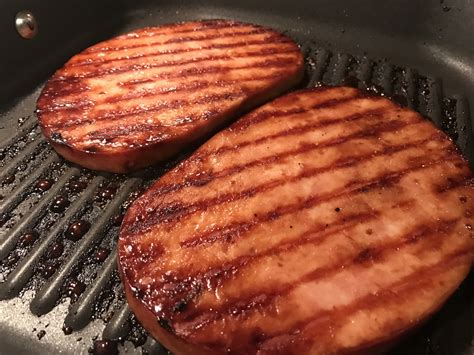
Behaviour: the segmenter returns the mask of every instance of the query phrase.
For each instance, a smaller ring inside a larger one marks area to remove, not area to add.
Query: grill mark
[[[330,99],[321,103],[316,104],[311,106],[307,108],[297,108],[286,110],[279,110],[265,111],[258,114],[254,116],[250,117],[244,121],[238,121],[232,126],[232,130],[242,131],[249,127],[259,123],[261,123],[273,117],[284,118],[291,115],[297,115],[306,113],[310,111],[318,109],[331,108],[338,108],[342,104],[349,103],[356,100],[364,97],[362,93],[356,93],[358,94],[349,97]],[[222,147],[218,149],[234,149],[231,147]]]
[[[170,73],[166,75],[159,76],[163,79],[175,77],[183,77],[206,74],[207,73],[215,73],[250,68],[280,68],[292,62],[287,60],[270,60],[259,64],[245,67],[246,66],[232,68],[226,67],[211,67],[203,69],[192,68],[192,69],[182,71],[177,74],[175,73]],[[126,111],[110,111],[103,115],[94,117],[94,121],[105,119],[113,121],[124,117],[153,112],[160,111],[163,109],[163,105],[168,105],[172,108],[177,101],[158,105],[156,109],[150,108],[143,108]],[[91,121],[86,118],[82,119],[77,117],[73,120],[70,119],[65,122],[58,121],[56,125],[50,125],[53,127],[60,128],[77,126],[82,125],[83,120]],[[282,73],[277,72],[273,74],[273,78],[281,77]],[[188,104],[193,104],[182,99],[179,105]],[[234,93],[234,95],[244,95],[244,93]],[[235,80],[234,82],[237,84],[242,80]],[[135,85],[139,82],[135,82],[130,85]],[[122,83],[122,85],[128,85],[130,84]],[[79,114],[81,110],[76,109]],[[147,82],[150,79],[146,79]]]
[[[127,147],[138,147],[147,145],[153,143],[163,142],[171,139],[176,136],[176,132],[173,132],[171,127],[157,123],[138,123],[116,128],[105,128],[90,132],[86,141],[93,140],[105,140],[109,143],[118,140],[122,142],[125,140],[130,142]],[[194,124],[198,121],[205,119],[217,113],[208,110],[206,113],[190,118],[184,119],[178,122],[173,122],[173,127],[182,127],[188,125]],[[148,137],[145,142],[140,141],[141,137],[132,137],[131,134],[146,134]],[[83,138],[76,140],[69,140],[76,142],[81,142]]]
[[[250,261],[254,262],[253,259],[257,260],[258,259],[285,251],[289,251],[297,248],[297,247],[316,241],[311,236],[319,232],[323,232],[328,228],[324,225],[318,225],[317,228],[303,233],[293,240],[282,243],[261,253],[254,254],[250,256],[246,255],[233,261],[231,265],[232,270],[236,267],[242,266]],[[344,226],[334,231],[328,231],[328,236],[336,233],[363,222],[367,222],[374,219],[379,215],[378,211],[367,212],[345,216],[339,220],[337,220],[331,224],[331,227],[340,225],[341,223]],[[231,242],[235,242],[235,234],[224,235],[217,233],[214,234],[210,233],[205,241],[194,238],[186,240],[180,243],[180,246],[184,248],[193,248],[198,246],[212,244],[219,241]],[[317,244],[323,243],[324,239],[318,239]],[[352,222],[346,226],[345,222]],[[242,229],[240,232],[244,232],[248,230]]]
[[[318,123],[310,123],[310,124],[295,127],[291,129],[281,131],[269,136],[262,137],[256,140],[245,141],[233,146],[224,146],[214,151],[197,151],[192,157],[197,160],[201,160],[211,155],[219,155],[226,152],[226,151],[237,150],[250,145],[256,145],[269,140],[277,138],[282,135],[289,136],[298,133],[300,129],[303,130],[303,127],[308,127],[308,131],[313,128],[319,128]],[[214,176],[207,177],[204,179],[208,182],[203,183],[203,178],[199,176],[200,177],[185,180],[183,183],[175,183],[163,186],[156,189],[151,196],[158,194],[171,192],[180,190],[186,187],[193,186],[202,186],[211,181]],[[389,113],[388,109],[385,112],[383,108],[352,114],[335,120],[327,120],[327,123],[332,122],[331,124],[337,124],[347,120],[356,120],[367,115],[372,117]],[[268,115],[264,115],[264,117],[258,117],[262,121],[274,117],[283,117],[295,114],[300,114],[309,110],[296,109],[292,111],[273,111]],[[312,106],[312,109],[316,109],[332,107],[337,107],[339,104],[351,101],[356,97],[338,100],[331,100]],[[303,134],[305,131],[301,131]]]
[[[325,202],[351,194],[362,193],[366,193],[370,190],[374,190],[384,188],[397,181],[407,174],[418,170],[428,168],[444,162],[452,157],[448,153],[447,156],[427,163],[421,164],[404,169],[397,172],[389,173],[364,182],[361,186],[351,187],[355,184],[350,183],[343,188],[329,193],[324,196],[313,196],[299,203],[278,208],[250,221],[234,223],[224,228],[219,228],[202,235],[206,237],[213,233],[220,233],[228,238],[232,234],[240,235],[242,231],[246,232],[250,230],[254,227],[262,223],[305,209],[311,208]],[[216,235],[214,235],[215,240],[221,239]]]
[[[243,58],[258,57],[265,58],[269,55],[298,53],[296,48],[291,48],[293,49],[279,50],[273,49],[265,51],[266,50],[255,51],[232,55],[217,55],[199,58],[155,63],[145,63],[141,64],[139,60],[129,60],[131,64],[121,67],[116,67],[103,69],[93,70],[86,74],[81,74],[62,76],[62,81],[70,80],[68,78],[78,78],[83,79],[94,78],[98,78],[112,74],[116,74],[125,73],[138,70],[159,68],[180,67],[189,64],[200,63],[208,61],[225,60],[229,61],[236,58]]]
[[[101,144],[110,143],[119,138],[122,143],[126,137],[133,143],[137,144],[137,139],[134,137],[128,137],[132,134],[135,134],[148,132],[150,134],[154,133],[161,128],[159,134],[153,137],[155,143],[164,139],[169,136],[168,130],[163,126],[157,124],[139,123],[134,124],[123,127],[110,127],[95,131],[90,132],[87,136],[86,141],[91,140],[95,140],[106,141]]]
[[[172,79],[179,78],[196,75],[208,74],[223,73],[230,72],[234,70],[250,69],[261,68],[283,68],[291,64],[295,64],[294,59],[288,58],[290,59],[284,59],[268,60],[264,62],[241,66],[239,67],[228,67],[218,66],[202,68],[200,67],[187,69],[176,72],[168,72],[155,75],[151,78],[137,79],[119,83],[120,86],[128,87],[140,84],[152,82],[158,79]]]
[[[38,106],[41,107],[37,112],[42,112],[42,104],[49,101],[54,100],[58,97],[63,96],[67,96],[73,94],[79,94],[90,90],[90,87],[83,82],[77,79],[63,84],[58,82],[56,82],[51,79],[47,83],[44,88],[42,93],[39,98]]]
[[[377,154],[373,153],[341,160],[326,167],[317,168],[306,171],[291,178],[278,180],[273,181],[252,187],[244,191],[237,193],[228,193],[215,198],[206,199],[187,205],[180,205],[181,208],[169,210],[168,206],[163,207],[158,211],[153,211],[153,215],[143,214],[135,219],[137,221],[125,229],[126,233],[133,234],[146,232],[159,223],[171,223],[179,219],[207,209],[218,204],[231,202],[252,197],[261,192],[275,188],[289,182],[295,182],[303,178],[312,177],[341,168],[353,167],[370,158],[378,157],[402,151],[431,140],[431,138],[422,141],[396,146],[388,147],[378,152]],[[293,213],[301,209],[312,207],[320,203],[343,195],[355,191],[350,189],[354,183],[350,182],[343,187],[321,196],[312,196],[303,202],[287,206],[283,206],[272,211],[260,218],[256,218],[252,221],[236,224],[237,229],[236,233],[231,230],[235,235],[259,223],[278,218],[284,214],[288,214]],[[188,242],[189,246],[194,246],[209,243],[206,239],[215,239],[215,236],[211,236],[203,234],[194,238],[193,242]],[[358,185],[367,186],[378,184],[387,179],[394,182],[400,175],[391,173],[388,176],[394,175],[394,178],[382,177],[367,181],[363,184]],[[228,236],[229,231],[221,228],[216,231],[222,230]],[[395,125],[390,127],[391,130],[396,129],[399,127]],[[307,203],[309,207],[305,207]]]
[[[195,74],[202,74],[228,72],[233,70],[262,68],[269,67],[285,67],[286,65],[295,64],[294,58],[277,58],[242,66],[234,67],[225,67],[221,65],[205,67],[194,67],[177,71],[171,71],[159,73],[147,78],[135,79],[125,82],[118,82],[118,85],[127,87],[139,84],[147,83],[156,81],[158,79],[164,79],[179,78]],[[49,80],[49,82],[60,82],[67,83],[70,81],[76,82],[80,79],[87,79],[87,76],[80,77],[72,76],[56,76]],[[122,74],[120,71],[106,74],[93,76],[95,78],[100,77],[102,78],[107,77],[111,77]],[[148,69],[153,69],[153,67],[148,67]]]
[[[218,23],[211,25],[204,25],[200,27],[196,27],[179,30],[173,30],[174,25],[168,25],[164,26],[169,30],[162,31],[158,31],[151,34],[143,34],[146,29],[138,32],[134,32],[121,36],[116,40],[142,39],[151,38],[164,35],[174,35],[186,33],[191,33],[203,30],[219,29],[226,28],[252,27],[259,28],[259,26],[252,25],[243,23]],[[109,47],[97,47],[93,48],[85,49],[84,53],[94,53],[103,51],[103,49]],[[177,26],[182,26],[182,24],[177,24]]]
[[[474,187],[474,177],[472,177],[468,168],[466,171],[457,175],[453,177],[449,177],[445,183],[434,188],[434,192],[440,194],[456,189],[466,187]]]
[[[253,35],[256,34],[269,33],[268,29],[262,28],[255,28],[245,32],[233,32],[222,34],[219,33],[215,34],[195,36],[183,37],[173,38],[161,43],[163,44],[167,44],[187,42],[199,42],[209,40],[227,38],[235,38]]]
[[[429,286],[432,282],[432,275],[445,271],[451,267],[460,264],[471,251],[464,249],[460,249],[446,255],[440,260],[432,265],[421,267],[415,272],[408,275],[398,280],[381,290],[375,295],[370,293],[357,299],[350,304],[331,310],[323,310],[314,315],[311,319],[297,323],[293,330],[273,334],[262,337],[259,341],[259,344],[263,344],[263,342],[271,338],[290,333],[297,334],[301,334],[305,327],[320,319],[328,319],[324,322],[320,323],[318,322],[320,330],[327,331],[325,325],[331,322],[336,323],[341,320],[349,317],[362,309],[369,310],[381,305],[390,302],[400,303],[400,295],[402,291],[405,297],[413,292],[417,292],[420,287]],[[288,346],[288,343],[283,346]]]
[[[131,49],[163,45],[175,43],[190,42],[201,42],[214,39],[235,38],[249,36],[257,34],[267,33],[271,34],[276,37],[281,37],[284,35],[262,28],[257,28],[249,31],[243,32],[234,32],[223,34],[216,34],[205,36],[179,38],[173,38],[169,40],[164,42],[158,41],[148,43],[132,44],[115,47],[103,47],[99,49],[91,48],[91,51],[86,53],[107,52],[119,52],[124,50]]]
[[[379,157],[403,151],[431,141],[431,139],[425,139],[414,143],[397,146],[393,146],[376,153],[371,153],[360,156],[346,158],[328,166],[309,170],[294,177],[284,180],[278,180],[263,184],[239,193],[231,194],[226,194],[221,197],[214,199],[217,201],[212,201],[211,207],[218,204],[226,202],[233,202],[242,198],[245,198],[253,196],[260,192],[266,191],[282,185],[286,183],[295,182],[303,178],[314,177],[323,173],[342,168],[353,167],[358,165],[362,162],[367,161],[372,158]],[[180,243],[182,247],[189,248],[195,247],[204,244],[208,244],[217,240],[215,234],[211,234],[206,237],[198,236]],[[209,208],[207,203],[199,202],[194,205],[197,205],[197,210],[193,210],[194,204],[190,204],[191,214]],[[183,216],[184,211],[180,211],[178,218]],[[204,208],[200,207],[204,204]],[[275,213],[279,216],[281,214]]]
[[[240,143],[234,146],[225,146],[221,147],[214,152],[214,154],[219,155],[225,152],[267,142],[279,137],[297,135],[305,133],[314,128],[320,128],[344,122],[356,121],[367,116],[374,117],[381,117],[389,112],[386,107],[383,108],[373,109],[332,120],[327,120],[300,126],[281,131],[271,135]],[[337,108],[342,103],[347,103],[353,101],[358,97],[345,100],[331,100],[322,104],[316,105],[310,109],[318,109]],[[284,118],[287,115],[283,115],[279,116],[278,115],[260,116],[257,122],[253,121],[254,124],[259,123],[274,117]],[[299,114],[307,112],[307,109],[306,111],[294,113]]]
[[[294,46],[297,48],[294,43],[290,39],[267,39],[264,41],[255,41],[239,42],[219,45],[209,46],[197,48],[191,48],[171,49],[149,53],[153,56],[159,56],[164,55],[185,53],[198,52],[202,52],[207,50],[220,49],[229,49],[241,46],[259,45],[263,45],[268,44],[270,40],[271,40],[271,44],[289,44]],[[97,58],[94,58],[94,63],[99,64],[108,62],[108,60],[113,61],[117,59],[105,59],[101,60]],[[53,77],[51,80],[55,80],[58,81],[62,80],[62,76]],[[116,58],[122,60],[127,60],[127,58]],[[92,62],[88,62],[83,64],[86,65]],[[139,56],[145,56],[147,55],[141,54]]]
[[[180,184],[175,184],[170,188],[164,187],[153,192],[152,196],[156,196],[157,194],[180,190],[182,188],[192,186],[203,186],[216,179],[230,176],[251,167],[281,160],[288,156],[327,147],[345,143],[342,137],[323,144],[306,144],[299,148],[280,154],[271,156],[242,165],[227,168],[220,172],[211,176],[202,177],[202,176],[192,179],[188,179],[187,182]],[[152,142],[162,141],[164,136],[169,136],[169,133],[164,133],[169,127],[156,123],[151,124],[134,124],[128,125],[117,130],[106,128],[93,131],[88,134],[89,139],[99,140],[104,139],[110,142],[117,138],[117,134],[124,134],[137,133],[145,131],[149,133],[157,133],[157,137]],[[291,131],[284,135],[295,135],[307,132],[314,128],[328,126],[334,122],[329,121],[318,125],[314,124],[315,127],[309,127],[313,125],[305,125],[305,129]],[[361,132],[357,132],[348,138],[359,138],[368,137],[376,134],[368,128]],[[181,126],[198,122],[202,119],[206,119],[209,115],[206,113],[192,120],[188,120],[178,124]],[[365,118],[365,115],[355,115],[348,116],[346,122],[355,121]],[[370,117],[374,117],[379,110],[374,110]],[[396,121],[386,121],[390,123]],[[77,142],[79,140],[69,140]],[[383,115],[383,111],[379,114]]]
[[[158,113],[167,110],[171,110],[179,108],[186,107],[193,105],[212,104],[221,101],[233,100],[242,98],[247,95],[243,92],[224,92],[226,93],[207,95],[191,101],[182,99],[178,100],[174,100],[150,106],[146,108],[140,107],[135,108],[132,110],[114,111],[110,110],[105,115],[94,117],[94,122],[106,120],[108,122],[115,121],[125,117],[138,115],[146,113]],[[84,124],[88,124],[89,120],[85,121],[81,118],[76,120],[70,120],[63,122],[58,122],[53,127],[57,129],[76,127],[80,126]],[[78,139],[82,139],[84,137],[77,137]]]
[[[351,139],[369,137],[374,135],[375,133],[369,129],[357,132],[344,137],[338,137],[330,141],[318,144],[306,144],[296,149],[279,154],[276,154],[265,158],[241,165],[233,166],[223,170],[215,175],[215,177],[225,177],[235,172],[239,172],[247,168],[255,166],[267,161],[272,162],[277,161],[290,156],[323,148],[339,145],[345,143]],[[237,150],[249,145],[255,145],[274,139],[285,136],[300,135],[307,133],[316,129],[326,127],[344,122],[354,122],[365,118],[368,116],[373,117],[384,116],[384,111],[373,110],[372,112],[366,112],[359,114],[355,114],[348,116],[344,119],[322,121],[312,124],[304,125],[280,132],[254,141],[250,144],[246,144],[238,145]],[[189,184],[193,185],[195,180],[190,180]],[[221,153],[227,151],[227,149],[219,151]],[[386,121],[389,122],[397,122],[395,121]]]
[[[130,138],[131,142],[130,146],[144,146],[151,143],[155,143],[167,140],[177,136],[177,135],[173,128],[186,126],[194,124],[202,120],[206,120],[219,113],[215,111],[207,110],[200,114],[191,114],[184,118],[181,118],[174,121],[171,126],[158,123],[138,123],[122,126],[119,128],[105,128],[92,131],[87,136],[94,139],[104,139],[115,140],[119,138],[122,140],[131,133],[148,133],[149,137],[145,143],[136,138]],[[76,142],[80,141],[84,138],[79,138]]]
[[[171,184],[156,188],[150,195],[149,199],[161,194],[179,191],[181,189],[193,186],[203,186],[218,179],[227,177],[249,168],[259,165],[263,165],[270,162],[277,162],[287,157],[311,151],[338,145],[345,143],[351,139],[368,137],[377,134],[367,128],[363,131],[359,131],[343,137],[338,137],[332,140],[318,144],[306,144],[298,148],[239,165],[234,165],[216,173],[204,176],[200,175],[188,179],[184,182]],[[257,140],[242,143],[233,147],[223,147],[230,149],[219,150],[213,153],[218,154],[230,150],[237,150],[249,145],[254,145],[283,136],[287,136],[303,134],[315,129],[325,127],[343,122],[353,122],[367,117],[365,116],[376,117],[382,117],[388,112],[383,110],[376,109],[354,114],[335,120],[328,120],[324,122],[313,123],[296,127],[276,133],[273,135],[267,136]],[[208,155],[201,155],[197,153],[198,158],[202,158]],[[396,122],[396,120],[386,122]]]
[[[130,100],[140,98],[164,96],[168,94],[179,92],[187,92],[192,93],[200,89],[216,87],[229,87],[235,85],[270,79],[277,79],[286,75],[283,73],[279,74],[275,73],[274,74],[241,78],[236,81],[227,81],[223,80],[211,81],[194,81],[190,83],[186,83],[172,87],[163,87],[144,90],[136,92],[137,91],[129,91],[122,95],[118,95],[107,98],[101,101],[92,102],[92,101],[83,99],[65,104],[55,104],[46,106],[40,110],[41,113],[45,113],[63,111],[73,111],[79,108],[92,106],[101,104],[102,103],[116,103]]]
[[[376,219],[379,214],[378,210],[367,212],[352,214],[334,221],[329,228],[322,224],[300,234],[291,240],[286,241],[265,250],[257,254],[249,255],[243,255],[218,267],[199,272],[190,277],[179,280],[175,279],[172,283],[174,289],[178,289],[186,292],[188,287],[190,287],[189,283],[198,284],[207,284],[213,280],[220,276],[228,277],[235,274],[242,267],[255,263],[260,259],[272,255],[288,252],[304,245],[309,244],[317,245],[322,243],[333,235],[349,228],[352,228],[363,222],[367,222]],[[134,262],[133,267],[136,277],[140,274],[141,270],[137,270]],[[172,289],[168,283],[167,290]],[[162,310],[166,311],[165,306]],[[124,265],[126,269],[128,265]],[[197,289],[202,289],[198,286]]]
[[[191,321],[198,316],[209,314],[209,317],[200,322],[191,332],[200,329],[214,320],[227,316],[232,317],[241,316],[254,309],[262,309],[272,304],[277,297],[281,297],[289,294],[299,286],[306,283],[313,282],[330,277],[343,270],[347,270],[352,268],[363,267],[365,262],[358,259],[360,253],[364,253],[365,249],[359,251],[359,254],[353,254],[347,257],[341,258],[333,263],[316,269],[304,275],[297,280],[273,289],[271,293],[265,293],[264,291],[256,292],[245,297],[240,297],[231,301],[220,307],[212,306],[212,311],[196,309],[195,314],[188,314],[184,321]],[[376,254],[378,258],[368,261],[376,263],[382,261],[387,254],[400,247],[418,242],[430,236],[447,233],[454,228],[459,219],[456,220],[440,221],[430,226],[423,224],[416,227],[411,231],[398,239],[376,245],[371,247],[371,253]],[[303,327],[314,319],[318,319],[319,314],[307,320],[303,321],[297,326],[285,331],[284,334],[293,330]],[[278,336],[272,333],[271,337]]]
[[[144,83],[153,81],[154,78],[158,78],[159,77],[155,76],[151,79],[142,79],[132,80],[127,82],[119,83],[122,86],[130,86]],[[249,68],[257,68],[260,66],[251,65],[249,66],[243,67],[227,68],[222,68],[225,70],[246,69]],[[213,69],[210,71],[204,71],[200,72],[198,68],[194,68],[196,69],[190,69],[190,71],[198,71],[198,74],[205,73],[214,73],[217,72]],[[242,43],[236,44],[236,48],[238,46],[247,45],[251,45],[252,43],[248,42],[250,43]],[[177,77],[171,75],[172,73],[165,78],[172,78]],[[280,63],[283,64],[293,64],[291,63]],[[186,52],[190,52],[192,50],[186,50]],[[268,43],[268,41],[267,41],[263,43]],[[205,49],[207,48],[202,48]],[[213,48],[208,48],[211,49]]]
[[[70,67],[87,66],[99,67],[100,65],[119,62],[123,62],[152,57],[158,57],[176,53],[169,53],[170,49],[166,51],[158,51],[146,53],[141,53],[124,57],[112,58],[108,59],[100,58],[94,58],[84,62],[77,62],[68,64]],[[261,48],[260,51],[264,53],[270,54],[289,53],[293,52],[298,53],[299,48],[292,44],[285,50],[283,50],[280,45],[279,47]],[[201,58],[197,58],[192,62],[196,62],[196,60]],[[204,50],[201,49],[201,51],[207,50],[204,47]],[[258,50],[254,51],[258,53]],[[212,48],[207,48],[208,49],[214,49]],[[207,57],[210,58],[210,56]]]
[[[270,38],[263,41],[257,41],[239,42],[228,44],[216,45],[198,48],[188,48],[172,50],[168,50],[157,53],[154,55],[163,55],[184,53],[197,52],[197,51],[201,52],[208,49],[227,49],[244,46],[266,44],[270,41],[274,44],[285,43],[294,44],[289,38],[277,40]],[[77,79],[79,78],[75,77],[66,77],[58,74],[52,77],[48,82],[66,82],[70,80]],[[125,86],[129,86],[138,83],[143,83],[153,81],[151,78],[147,81],[136,81],[121,83],[121,85]],[[96,61],[97,64],[101,63],[100,61]]]

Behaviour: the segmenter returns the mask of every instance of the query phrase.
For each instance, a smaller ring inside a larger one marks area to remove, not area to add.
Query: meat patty
[[[469,272],[473,259],[474,244],[473,233],[474,193],[469,166],[450,139],[417,113],[398,106],[386,98],[368,95],[356,89],[345,87],[321,87],[286,95],[252,112],[212,138],[190,157],[160,179],[133,204],[126,214],[119,237],[119,266],[128,301],[137,317],[153,336],[176,353],[296,354],[361,353],[382,348],[438,310]]]
[[[88,168],[114,172],[127,172],[148,166],[172,156],[193,142],[202,139],[234,117],[280,94],[300,82],[303,76],[303,58],[298,46],[289,38],[268,28],[226,20],[197,21],[142,29],[99,43],[72,57],[46,84],[37,102],[37,113],[42,130],[57,152],[69,160]]]

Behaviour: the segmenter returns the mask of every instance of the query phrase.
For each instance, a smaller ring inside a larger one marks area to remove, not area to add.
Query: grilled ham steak
[[[44,134],[51,142],[56,151],[67,159],[88,168],[114,172],[127,172],[151,165],[176,153],[192,142],[201,139],[237,115],[280,94],[299,82],[303,75],[303,57],[297,45],[289,38],[268,28],[231,21],[213,20],[214,21],[191,22],[138,30],[95,45],[73,57],[48,81],[37,103],[38,118]]]
[[[391,342],[435,312],[458,286],[470,270],[474,248],[473,232],[474,194],[470,169],[449,138],[417,113],[398,106],[386,98],[371,96],[352,88],[336,87],[300,91],[280,98],[252,112],[212,138],[190,157],[160,179],[135,202],[124,217],[119,240],[119,266],[128,302],[142,324],[162,343],[176,353],[204,354],[229,352],[242,354],[365,353]]]

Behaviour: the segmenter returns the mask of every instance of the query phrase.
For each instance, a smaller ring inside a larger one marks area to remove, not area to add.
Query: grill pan
[[[227,18],[269,26],[287,34],[300,44],[306,59],[306,87],[322,84],[355,86],[383,94],[422,113],[452,137],[473,166],[474,162],[474,137],[471,124],[474,101],[474,8],[469,0],[411,1],[406,0],[349,2],[324,0],[274,1],[178,1],[132,2],[104,1],[93,4],[73,0],[66,2],[7,1],[0,4],[1,51],[0,118],[0,324],[0,354],[80,354],[85,353],[112,354],[117,352],[163,354],[167,351],[147,335],[134,318],[125,302],[116,269],[115,243],[122,214],[139,192],[189,153],[185,152],[172,162],[126,176],[92,172],[69,163],[58,157],[39,132],[34,114],[35,103],[44,81],[73,54],[98,41],[140,27],[194,19]],[[392,350],[392,354],[473,354],[474,285],[472,273],[437,315]],[[22,10],[30,10],[37,22],[30,25],[30,30],[38,29],[37,36],[28,40],[21,38],[15,28],[15,15]],[[79,235],[70,235],[68,226],[77,221],[82,222]]]

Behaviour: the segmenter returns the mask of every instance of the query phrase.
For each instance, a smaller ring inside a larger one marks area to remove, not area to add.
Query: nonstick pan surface
[[[95,173],[66,162],[55,154],[39,133],[34,112],[36,99],[46,79],[73,54],[98,41],[136,28],[195,19],[226,18],[270,26],[289,35],[301,45],[307,61],[307,77],[303,86],[346,84],[382,93],[405,105],[421,112],[452,137],[473,165],[474,155],[471,121],[474,98],[474,20],[474,8],[466,1],[362,1],[285,1],[259,2],[245,1],[207,1],[103,2],[93,5],[77,1],[62,3],[54,1],[41,4],[25,1],[3,3],[0,7],[0,27],[5,38],[1,43],[0,126],[0,217],[3,225],[0,229],[0,354],[87,353],[90,349],[97,353],[113,353],[118,350],[129,353],[165,353],[164,349],[145,334],[126,306],[116,271],[115,246],[121,214],[140,191],[188,153],[167,164],[128,176]],[[392,353],[427,354],[473,354],[473,273],[437,315],[425,325],[393,349]],[[13,19],[19,10],[30,10],[37,20],[38,32],[34,39],[24,40],[16,32]],[[64,235],[69,224],[80,219],[90,222],[90,228],[79,241],[72,241]],[[51,205],[59,199],[67,200],[62,209],[52,210]],[[17,244],[18,240],[28,233],[32,233],[30,244]],[[39,189],[38,180],[51,184],[45,191]]]

